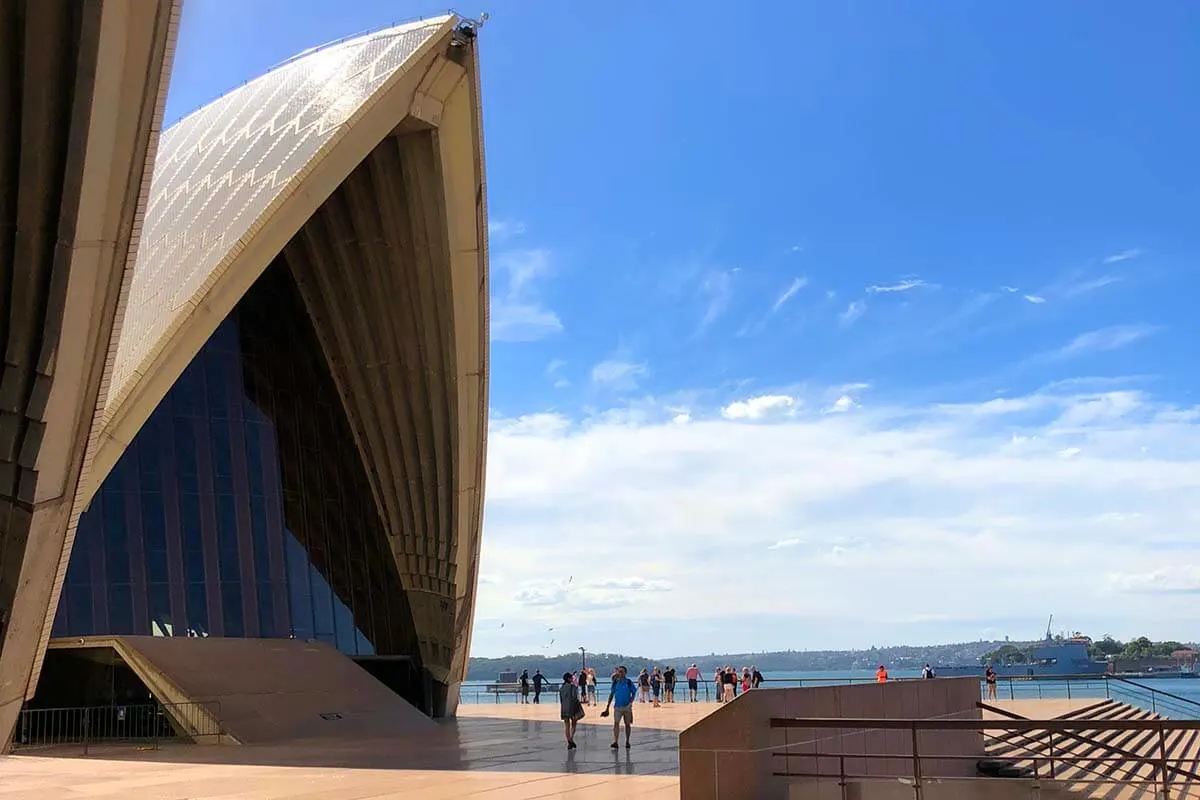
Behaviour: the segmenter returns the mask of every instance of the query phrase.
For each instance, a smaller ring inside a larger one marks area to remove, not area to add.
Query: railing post
[[[1010,700],[1014,700],[1015,698],[1014,682],[1012,678],[1008,678],[1008,682],[1010,693]]]
[[[849,800],[848,793],[848,787],[846,779],[845,766],[845,758],[844,754],[839,754],[839,783],[841,796],[842,800]]]
[[[1071,681],[1069,678],[1066,682],[1066,686],[1067,698],[1069,701],[1071,698]]]
[[[1049,733],[1049,776],[1050,780],[1054,780],[1056,770],[1054,758],[1054,732],[1052,729]]]
[[[917,724],[914,720],[911,725],[912,759],[913,757],[913,779],[914,795],[917,800],[922,800],[923,794],[921,776],[921,767],[918,742],[919,734]]]
[[[82,732],[83,744],[83,753],[86,757],[88,753],[88,745],[89,727],[90,713],[89,709],[85,708],[83,718]]]
[[[1169,800],[1169,789],[1170,777],[1167,766],[1167,753],[1165,737],[1165,729],[1162,721],[1159,721],[1158,727],[1159,739],[1159,759],[1160,757],[1159,769],[1161,778],[1163,800]]]

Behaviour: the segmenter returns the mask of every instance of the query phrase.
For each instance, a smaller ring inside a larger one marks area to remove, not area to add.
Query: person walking
[[[535,704],[540,704],[540,696],[545,680],[545,676],[537,669],[532,679],[534,693],[532,702]]]
[[[884,665],[882,664],[878,666],[875,677],[877,683],[886,683],[889,679],[888,673]]]
[[[997,699],[997,675],[989,664],[985,672],[985,679],[987,690],[987,699],[993,700]]]
[[[577,745],[574,740],[578,720],[583,718],[585,713],[572,680],[572,676],[569,672],[563,674],[563,681],[559,689],[560,707],[560,715],[564,725],[564,730],[568,749],[576,749]]]
[[[625,666],[619,666],[614,674],[606,706],[600,717],[609,717],[611,707],[613,714],[613,739],[610,747],[615,750],[619,746],[618,742],[621,723],[625,724],[625,747],[629,750],[633,718],[632,704],[638,693],[638,689],[632,680],[628,678],[628,672]]]
[[[596,677],[594,668],[588,668],[586,677],[588,700],[589,704],[594,706],[597,704],[596,695]]]
[[[685,674],[688,683],[689,701],[693,703],[698,702],[698,682],[701,674],[695,662],[687,670]]]
[[[530,684],[530,678],[527,670],[523,670],[519,679],[520,687],[520,702],[523,704],[529,704]]]
[[[639,675],[638,681],[639,691],[639,702],[644,703],[649,702],[650,686],[650,678],[647,668],[643,667]]]
[[[664,686],[664,702],[669,703],[674,703],[674,693],[676,681],[676,670],[672,665],[665,669],[663,674]]]
[[[752,681],[751,686],[756,689],[760,688],[764,679],[762,674],[756,666],[751,666],[751,673]]]
[[[663,681],[660,669],[656,666],[650,676],[650,682],[652,697],[652,703],[653,707],[660,707],[660,698]]]

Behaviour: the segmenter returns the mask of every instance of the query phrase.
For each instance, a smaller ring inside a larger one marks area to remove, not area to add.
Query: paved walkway
[[[461,706],[459,719],[443,724],[433,737],[358,741],[326,740],[279,746],[169,746],[155,752],[129,747],[92,748],[86,758],[77,747],[46,753],[0,757],[0,800],[54,800],[58,798],[142,798],[164,800],[302,798],[309,800],[405,797],[414,800],[449,800],[461,797],[494,797],[506,800],[558,797],[578,800],[678,798],[678,731],[719,707],[715,704],[680,704],[658,708],[636,706],[633,749],[611,751],[608,724],[591,706],[577,734],[578,750],[566,750],[556,703],[524,706],[513,704]]]

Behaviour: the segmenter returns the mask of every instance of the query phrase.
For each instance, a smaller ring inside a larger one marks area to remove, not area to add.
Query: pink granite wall
[[[812,755],[818,752],[850,754],[845,759],[846,774],[864,776],[903,776],[912,774],[912,733],[906,730],[798,729],[770,729],[771,717],[924,719],[929,718],[978,719],[979,681],[974,677],[853,685],[753,690],[682,732],[680,739],[681,800],[785,797],[788,779],[771,776],[775,772],[838,773],[841,759]],[[974,774],[974,759],[983,754],[982,735],[976,732],[934,731],[919,733],[918,751],[923,754],[971,756],[962,760],[921,759],[924,775],[965,776]],[[789,758],[774,755],[787,751]]]

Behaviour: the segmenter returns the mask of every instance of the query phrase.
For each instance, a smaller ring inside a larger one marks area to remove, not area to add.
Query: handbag
[[[573,701],[572,718],[575,722],[587,716],[585,710],[580,700],[577,698]]]

